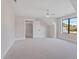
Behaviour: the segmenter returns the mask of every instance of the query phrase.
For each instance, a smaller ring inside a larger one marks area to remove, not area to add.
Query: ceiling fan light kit
[[[54,13],[52,13],[52,11],[48,9],[46,9],[46,17],[52,17],[52,16],[56,14]]]

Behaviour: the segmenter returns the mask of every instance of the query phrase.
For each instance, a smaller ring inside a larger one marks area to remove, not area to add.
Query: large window
[[[73,34],[77,33],[77,17],[72,17],[74,18],[68,18],[63,20],[63,33],[69,33],[67,34],[75,33]]]
[[[68,19],[64,19],[63,22],[63,33],[68,33]]]

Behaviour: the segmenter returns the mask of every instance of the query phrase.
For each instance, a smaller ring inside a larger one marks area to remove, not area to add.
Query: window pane
[[[77,33],[77,18],[71,18],[70,21],[70,33]]]
[[[64,19],[63,22],[63,33],[68,33],[68,19]]]

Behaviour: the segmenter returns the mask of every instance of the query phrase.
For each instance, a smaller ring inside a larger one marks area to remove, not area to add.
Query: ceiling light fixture
[[[46,17],[52,17],[52,16],[56,14],[54,13],[52,13],[52,11],[48,9],[46,9]]]

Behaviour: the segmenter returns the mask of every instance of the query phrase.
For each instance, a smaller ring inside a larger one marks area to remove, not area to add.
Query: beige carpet
[[[30,39],[20,40],[16,40],[14,44],[8,52],[4,59],[77,59],[77,48],[75,44],[67,42],[63,40],[55,39],[51,39],[48,38],[44,39]]]

